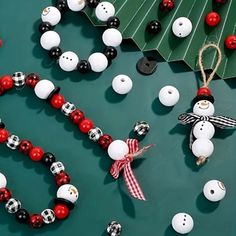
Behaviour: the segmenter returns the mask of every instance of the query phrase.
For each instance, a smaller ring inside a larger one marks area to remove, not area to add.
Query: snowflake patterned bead
[[[56,175],[65,170],[65,168],[63,164],[64,163],[57,161],[59,162],[56,162],[52,163],[51,168],[50,166],[50,170],[54,176],[55,175]]]

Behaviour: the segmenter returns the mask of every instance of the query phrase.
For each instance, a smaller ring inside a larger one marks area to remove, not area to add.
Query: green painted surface
[[[235,216],[236,212],[235,199],[236,194],[235,149],[236,133],[225,131],[217,132],[214,138],[215,151],[209,163],[198,170],[195,165],[193,156],[188,149],[188,139],[189,129],[178,124],[177,118],[179,114],[191,109],[191,102],[198,86],[199,74],[195,74],[181,63],[167,63],[158,58],[159,62],[157,72],[148,78],[137,73],[135,67],[136,62],[143,54],[132,44],[125,42],[119,50],[119,56],[108,70],[101,74],[81,75],[77,73],[68,74],[61,71],[57,65],[51,64],[50,60],[38,44],[39,35],[37,29],[41,10],[52,3],[48,0],[42,1],[36,0],[12,1],[0,0],[0,34],[5,44],[0,50],[0,64],[1,74],[10,74],[16,71],[37,72],[44,78],[48,78],[62,88],[62,92],[68,100],[74,103],[86,113],[105,132],[110,134],[116,139],[125,139],[137,120],[146,120],[151,125],[151,131],[140,145],[155,143],[157,146],[144,155],[144,161],[135,164],[135,173],[142,186],[148,201],[140,202],[129,197],[122,178],[116,182],[108,175],[108,169],[112,163],[106,154],[95,144],[89,141],[87,137],[79,132],[59,111],[55,111],[43,101],[37,99],[33,92],[28,88],[18,91],[13,91],[1,97],[0,104],[1,117],[11,132],[23,139],[30,139],[36,145],[42,146],[44,150],[52,152],[65,164],[67,172],[71,174],[72,182],[78,187],[80,194],[78,204],[66,221],[37,230],[33,230],[16,222],[13,215],[9,215],[0,204],[0,235],[7,236],[43,235],[47,236],[58,235],[105,236],[104,230],[109,222],[116,218],[123,226],[123,236],[141,236],[145,235],[176,236],[169,225],[174,214],[183,211],[190,213],[195,221],[195,227],[190,236],[224,235],[232,236],[236,234]],[[51,205],[51,201],[55,195],[56,188],[52,175],[39,163],[32,163],[28,158],[1,145],[0,150],[0,171],[6,174],[9,185],[15,197],[20,199],[24,207],[31,212],[40,212]],[[63,49],[74,50],[84,59],[93,51],[103,49],[101,39],[102,29],[94,28],[82,13],[67,13],[56,29],[61,35]],[[212,82],[211,88],[216,99],[215,106],[217,114],[236,117],[235,102],[235,93],[236,85],[234,80],[218,80]],[[202,186],[210,179],[219,179],[225,182],[227,189],[226,198],[218,205],[207,202],[201,195]],[[171,110],[162,107],[156,98],[161,87],[168,84],[174,85],[179,89],[181,96],[179,103]],[[132,77],[134,84],[133,90],[124,98],[114,94],[110,87],[113,76],[123,73]]]
[[[224,79],[236,77],[236,67],[234,66],[236,59],[236,54],[224,47],[224,40],[227,36],[235,33],[235,28],[236,16],[235,11],[236,5],[236,1],[232,0],[228,0],[225,5],[216,5],[213,0],[181,0],[175,1],[175,8],[170,12],[161,12],[157,9],[161,0],[109,0],[115,4],[117,12],[117,16],[122,19],[120,29],[125,39],[132,39],[141,51],[149,51],[154,50],[158,51],[163,58],[168,62],[175,61],[184,61],[189,67],[195,71],[200,70],[196,62],[196,56],[201,46],[207,42],[213,42],[219,45],[222,50],[223,56],[223,60],[221,65],[217,72],[218,76]],[[187,37],[181,40],[172,34],[172,23],[179,17],[188,17],[191,21],[193,25],[192,33]],[[160,20],[163,30],[157,35],[153,36],[145,33],[146,25],[152,20]],[[221,23],[216,27],[208,27],[205,23],[205,16],[211,11],[215,11],[219,13],[221,17]],[[206,68],[211,69],[213,68],[216,55],[212,52],[208,52],[208,56],[206,59]],[[95,25],[101,25],[101,22],[98,22],[93,11],[88,9],[86,11],[89,17]]]

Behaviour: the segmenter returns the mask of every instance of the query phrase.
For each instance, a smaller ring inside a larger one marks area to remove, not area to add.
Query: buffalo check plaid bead
[[[53,210],[49,209],[45,209],[41,214],[41,215],[43,218],[44,223],[46,224],[50,224],[54,222],[55,220],[55,214]]]
[[[136,122],[136,124],[134,126],[134,133],[138,135],[139,136],[144,136],[149,132],[150,128],[149,124],[148,123],[144,121],[139,121],[141,122]]]
[[[20,144],[20,140],[18,136],[14,135],[10,135],[12,136],[8,137],[6,144],[7,146],[8,147],[13,150],[17,149]]]
[[[116,221],[112,221],[112,222],[108,224],[107,229],[107,233],[111,236],[119,236],[121,234],[122,226],[117,222]]]
[[[64,163],[57,161],[59,162],[56,162],[52,163],[51,168],[50,166],[50,170],[54,176],[55,175],[56,175],[65,170],[65,168],[63,164]]]
[[[92,141],[97,142],[99,139],[103,134],[102,130],[100,128],[96,127],[94,128],[89,130],[88,135],[90,140],[94,140]]]
[[[10,198],[6,204],[5,207],[8,213],[12,213],[12,214],[17,212],[21,207],[21,202],[18,200],[14,198]]]
[[[15,72],[12,77],[13,81],[14,81],[14,85],[17,87],[20,87],[25,85],[25,77],[26,77],[23,72]]]
[[[62,113],[66,116],[70,116],[71,113],[76,110],[76,109],[75,105],[69,102],[67,102],[64,104],[63,105],[61,109]]]

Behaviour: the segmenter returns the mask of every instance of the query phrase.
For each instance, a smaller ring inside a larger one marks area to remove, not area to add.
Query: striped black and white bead
[[[62,162],[57,161],[57,162],[52,163],[51,168],[50,166],[50,170],[54,176],[55,175],[56,175],[65,170],[65,168]]]
[[[18,200],[14,198],[10,198],[6,204],[5,207],[8,213],[14,214],[15,213],[21,208],[21,202]]]
[[[25,74],[22,72],[15,72],[12,76],[12,78],[14,82],[15,87],[21,87],[25,85]]]
[[[147,122],[143,121],[138,121],[140,122],[136,122],[135,126],[134,124],[134,129],[133,129],[135,134],[137,134],[139,136],[144,136],[149,132],[150,128],[149,124]]]
[[[17,149],[20,144],[20,140],[18,136],[14,135],[10,135],[12,136],[9,136],[6,143],[7,147],[8,147],[13,150]]]
[[[66,116],[70,116],[71,113],[76,110],[76,109],[75,105],[69,102],[67,102],[64,104],[63,105],[61,109],[62,113]]]
[[[120,235],[122,230],[122,226],[116,221],[112,221],[112,222],[108,224],[107,229],[107,233],[111,236],[118,236]]]
[[[90,129],[88,133],[89,139],[95,142],[97,142],[99,139],[103,134],[102,130],[100,128],[96,127],[91,129]]]
[[[54,222],[56,218],[55,219],[55,214],[53,210],[49,209],[45,209],[41,214],[43,218],[44,223],[46,224],[50,224]]]

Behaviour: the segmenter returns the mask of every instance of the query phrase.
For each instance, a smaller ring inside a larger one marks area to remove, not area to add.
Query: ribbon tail
[[[130,192],[131,196],[137,199],[145,201],[146,199],[140,186],[136,178],[133,173],[132,169],[131,168],[130,162],[125,166],[123,174],[124,176],[125,182],[129,192]]]
[[[135,157],[142,155],[144,153],[154,146],[155,146],[155,144],[151,144],[142,148],[138,151],[136,153],[132,153],[132,156]]]

